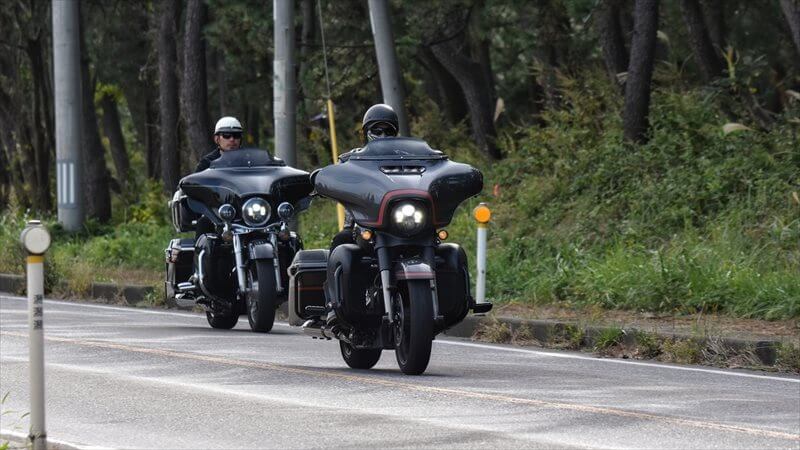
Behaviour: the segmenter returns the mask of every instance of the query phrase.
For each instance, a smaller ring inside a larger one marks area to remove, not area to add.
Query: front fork
[[[236,266],[237,278],[239,285],[239,294],[243,299],[247,291],[246,276],[246,265],[244,260],[242,239],[240,233],[233,233],[233,240],[234,253]],[[272,259],[275,272],[276,290],[279,293],[283,292],[282,279],[280,271],[280,264],[278,250],[277,233],[269,232],[269,239],[273,249],[273,255]]]
[[[246,277],[246,268],[243,255],[241,235],[237,233],[233,233],[233,239],[234,253],[236,266],[237,278],[239,286],[239,292],[240,298],[244,298],[247,290]]]
[[[382,246],[376,246],[376,249],[381,280],[385,311],[387,312],[387,320],[390,324],[394,322],[394,306],[392,300],[392,290],[394,287],[392,281],[392,258],[388,247]],[[433,305],[432,305],[434,320],[438,318],[439,314],[437,289],[435,277],[429,281],[432,297]],[[425,246],[423,254],[423,259],[431,268],[435,270],[435,251],[433,246]]]

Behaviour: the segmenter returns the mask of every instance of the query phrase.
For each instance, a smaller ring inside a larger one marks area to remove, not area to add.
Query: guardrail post
[[[44,254],[51,244],[51,236],[38,220],[31,220],[21,234],[20,240],[27,253],[27,291],[29,310],[29,363],[30,397],[31,402],[29,439],[32,450],[43,450],[47,448],[45,425],[44,370],[43,309],[44,281]]]

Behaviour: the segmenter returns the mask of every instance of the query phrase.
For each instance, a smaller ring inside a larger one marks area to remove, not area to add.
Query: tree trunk
[[[462,49],[456,47],[451,40],[434,44],[431,48],[432,53],[441,64],[457,81],[463,92],[469,111],[470,121],[473,138],[480,150],[493,160],[498,160],[503,157],[496,145],[496,131],[494,126],[493,117],[495,104],[491,95],[493,89],[487,85],[484,69],[476,62],[466,57]]]
[[[109,175],[106,165],[105,154],[99,133],[94,102],[94,96],[95,86],[90,74],[89,63],[89,57],[86,46],[84,29],[86,21],[82,20],[80,32],[81,76],[81,86],[83,101],[83,124],[82,131],[83,161],[85,172],[85,194],[87,216],[94,218],[103,223],[107,222],[111,217],[111,203],[109,187]]]
[[[702,8],[709,35],[713,45],[718,52],[724,50],[727,44],[726,43],[725,10],[725,3],[721,0],[704,0],[702,3]]]
[[[191,150],[198,160],[207,152],[212,143],[210,137],[213,132],[208,115],[207,100],[207,81],[205,55],[205,40],[203,36],[203,28],[206,22],[206,6],[203,0],[189,0],[187,4],[183,53],[184,51],[183,78],[181,88],[181,97],[183,112],[187,127],[187,139]]]
[[[599,29],[599,35],[601,47],[606,68],[612,81],[618,85],[624,86],[618,75],[627,71],[628,65],[628,52],[626,48],[622,29],[620,21],[620,6],[621,0],[603,0],[600,5],[597,24]]]
[[[176,67],[177,63],[177,53],[175,39],[179,0],[165,0],[162,4],[158,35],[159,90],[161,169],[161,177],[165,192],[170,193],[176,188],[179,178],[180,164],[178,142],[178,93]]]
[[[715,50],[707,29],[700,4],[698,0],[681,0],[681,9],[688,31],[690,43],[696,61],[706,81],[709,81],[722,75],[723,69],[722,62],[716,50]]]
[[[303,137],[308,140],[312,132],[309,120],[313,114],[314,105],[308,94],[306,87],[311,80],[307,79],[310,65],[309,56],[309,50],[316,33],[316,19],[313,0],[301,0],[300,7],[301,19],[300,42],[298,60],[297,87],[299,115],[300,119],[298,124]],[[306,153],[307,160],[311,167],[319,166],[319,159],[316,150],[310,145],[302,145],[298,147],[298,153]],[[298,158],[298,162],[304,162],[305,158]]]
[[[33,208],[40,212],[48,212],[52,207],[50,183],[50,155],[52,138],[47,135],[49,129],[46,104],[49,100],[46,95],[44,59],[42,54],[43,50],[41,35],[28,40],[26,50],[30,60],[33,85],[32,112],[32,122],[27,124],[32,138],[29,142],[33,154],[32,158],[34,163],[33,172]]]
[[[467,117],[468,112],[468,108],[458,82],[439,62],[428,47],[420,46],[417,54],[423,66],[431,78],[435,93],[433,97],[440,108],[445,113],[445,117],[452,123],[455,124]]]
[[[800,54],[800,0],[780,0],[781,8],[789,26],[793,41],[799,54]]]
[[[642,142],[646,141],[648,126],[648,118],[656,36],[658,27],[658,12],[659,4],[658,0],[636,0],[634,11],[634,28],[631,46],[631,52],[626,85],[623,116],[624,134],[626,140],[633,142]]]
[[[18,149],[17,137],[22,114],[20,108],[23,102],[18,99],[20,95],[19,90],[13,90],[8,91],[4,89],[5,84],[0,82],[0,149],[3,153],[7,165],[2,170],[6,171],[18,206],[24,210],[31,206],[31,201],[26,187],[23,168],[22,153]],[[8,52],[0,52],[0,75],[9,80],[8,86],[16,86],[19,82],[17,68],[19,64],[16,58]]]
[[[111,94],[105,94],[101,99],[101,106],[103,110],[103,125],[104,133],[109,140],[110,150],[116,171],[117,178],[123,193],[128,193],[129,164],[129,160],[123,135],[116,100]]]

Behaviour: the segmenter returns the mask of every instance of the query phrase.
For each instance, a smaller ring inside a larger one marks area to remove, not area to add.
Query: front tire
[[[434,323],[433,316],[433,298],[429,280],[411,280],[399,283],[398,296],[396,300],[394,330],[397,362],[402,372],[408,375],[420,375],[425,371],[429,362],[432,344]]]
[[[206,314],[208,323],[212,328],[219,329],[232,329],[237,323],[239,318],[238,314],[233,313],[232,315],[224,315],[220,313],[213,313],[207,310]]]
[[[345,342],[340,340],[340,349],[344,360],[349,367],[356,369],[370,369],[378,362],[381,356],[382,349],[358,349]]]
[[[273,327],[277,304],[277,296],[274,267],[271,260],[255,260],[255,267],[250,269],[250,288],[247,295],[247,311],[249,324],[252,331],[265,333],[270,331]]]

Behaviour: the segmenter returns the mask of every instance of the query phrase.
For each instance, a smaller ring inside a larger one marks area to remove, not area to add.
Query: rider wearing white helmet
[[[241,123],[234,117],[226,116],[219,119],[216,124],[213,138],[216,145],[214,149],[200,160],[195,170],[197,172],[207,169],[212,161],[220,157],[222,152],[238,149],[241,145],[243,129]]]

